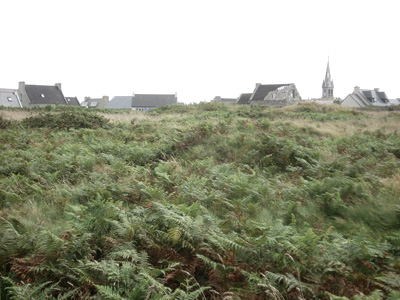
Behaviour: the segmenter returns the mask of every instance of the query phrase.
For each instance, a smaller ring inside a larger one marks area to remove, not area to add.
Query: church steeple
[[[333,81],[331,77],[330,70],[329,61],[329,57],[328,60],[326,74],[325,78],[322,85],[322,98],[333,98],[333,92],[334,86]]]

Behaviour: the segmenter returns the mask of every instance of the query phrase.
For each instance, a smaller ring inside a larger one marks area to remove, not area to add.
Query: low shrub
[[[93,129],[103,128],[105,129],[110,128],[110,122],[105,118],[94,113],[82,111],[66,111],[58,114],[50,114],[52,113],[42,114],[42,113],[37,116],[30,117],[22,121],[23,125],[29,128],[48,128],[66,130],[73,128],[74,129],[86,128]]]
[[[0,116],[0,129],[5,129],[11,126],[12,122],[10,120],[6,119],[1,115]]]

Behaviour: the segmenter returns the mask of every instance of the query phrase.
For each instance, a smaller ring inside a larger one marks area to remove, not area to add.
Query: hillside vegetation
[[[100,111],[96,113],[82,109],[54,108],[30,111],[0,109],[0,299],[276,299],[335,299],[346,300],[400,299],[400,113],[345,110],[333,106],[301,105],[280,109],[245,106],[227,106],[208,104],[166,107],[145,113]]]

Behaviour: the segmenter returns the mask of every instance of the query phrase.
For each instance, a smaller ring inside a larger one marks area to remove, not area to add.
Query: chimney
[[[177,98],[177,92],[175,92],[175,98]]]
[[[91,99],[91,97],[87,96],[85,96],[84,99],[86,101]]]
[[[56,85],[61,92],[61,83],[55,83],[55,87]]]
[[[20,81],[19,84],[19,90],[24,90],[25,88],[25,82],[24,81]]]
[[[132,96],[135,97],[135,93],[133,91]]]
[[[354,88],[354,93],[359,93],[360,91],[360,87],[356,86]]]
[[[375,92],[379,92],[379,88],[374,88]]]
[[[103,100],[109,101],[109,96],[103,96]]]

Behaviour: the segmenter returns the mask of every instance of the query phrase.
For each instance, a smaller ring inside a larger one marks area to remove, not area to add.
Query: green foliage
[[[279,110],[266,107],[228,106],[216,103],[163,107],[144,114],[134,114],[133,121],[111,125],[108,120],[92,111],[54,107],[38,108],[30,112],[39,114],[19,122],[14,121],[0,130],[0,299],[309,299],[398,299],[400,291],[399,257],[400,253],[400,212],[398,200],[400,196],[400,140],[398,134],[385,129],[369,131],[357,127],[356,134],[326,133],[318,125],[330,124],[335,128],[356,126],[370,115],[361,112],[316,105],[300,105]],[[398,120],[394,112],[387,119]]]
[[[11,121],[7,119],[1,115],[0,116],[0,129],[4,129],[8,128],[12,125],[12,121]]]
[[[42,113],[37,116],[33,116],[23,120],[22,123],[25,126],[29,128],[45,128],[65,130],[72,129],[88,128],[92,129],[105,128],[110,128],[110,122],[102,116],[95,114],[97,113],[82,111],[64,111],[59,113],[48,113],[44,114]]]

